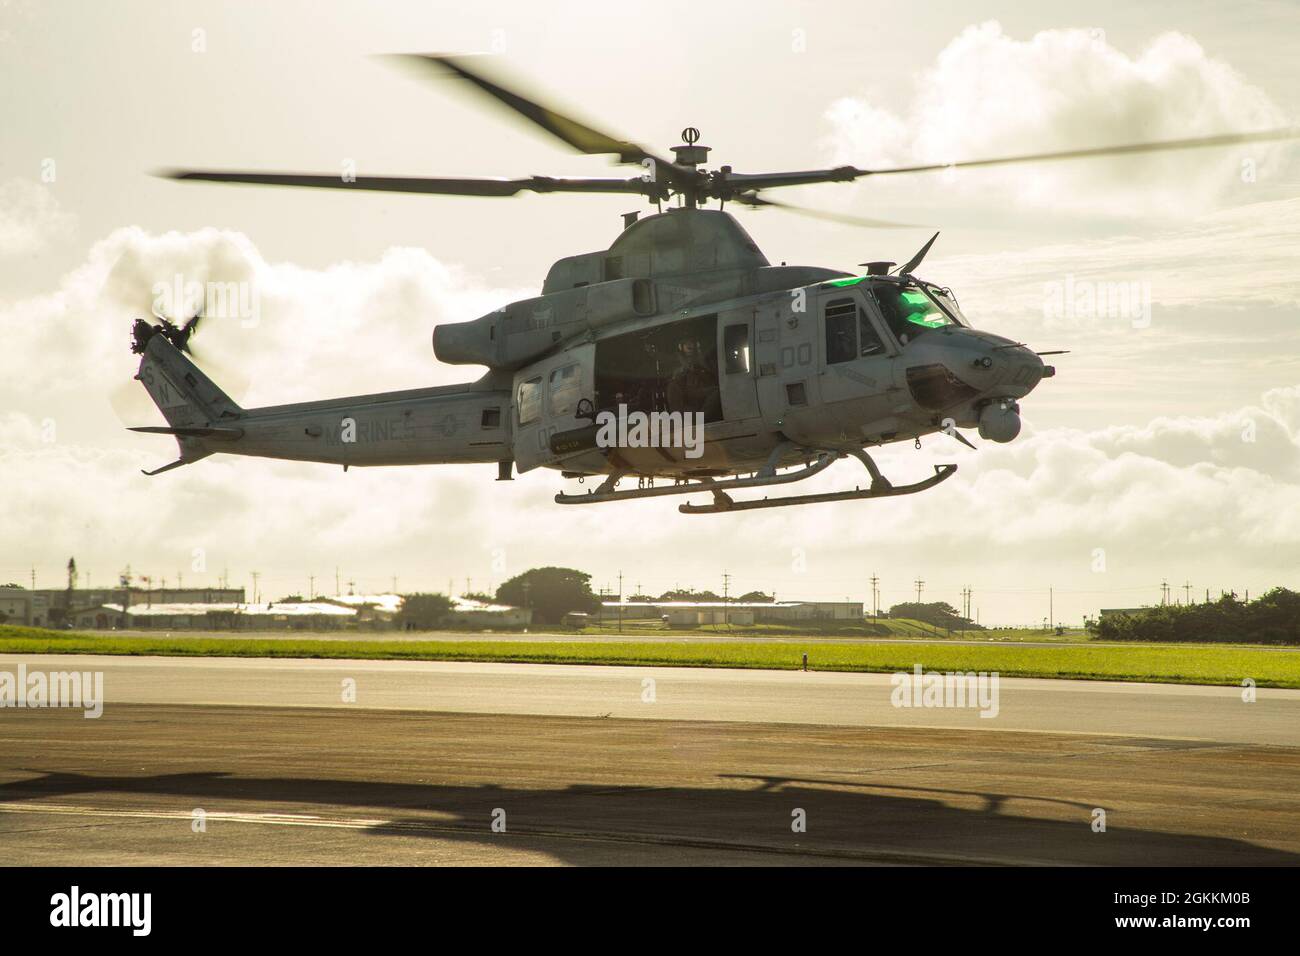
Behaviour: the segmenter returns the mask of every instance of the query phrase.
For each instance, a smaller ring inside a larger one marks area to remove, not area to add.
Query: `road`
[[[32,656],[0,658],[0,669],[103,671],[106,702],[102,718],[88,721],[76,710],[0,709],[0,843],[13,863],[589,864],[1060,863],[1287,865],[1300,864],[1300,691],[1264,690],[1249,704],[1232,688],[1002,679],[996,717],[980,717],[977,708],[895,708],[889,675],[427,662]]]

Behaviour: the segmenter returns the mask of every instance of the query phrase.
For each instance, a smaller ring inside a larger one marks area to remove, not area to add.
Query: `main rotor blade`
[[[809,208],[769,199],[754,193],[741,193],[732,197],[731,201],[755,208],[771,207],[821,220],[871,228],[918,228],[910,224],[859,217],[847,214]]]
[[[390,54],[383,58],[425,70],[431,69],[444,76],[448,71],[467,81],[487,95],[530,121],[574,149],[589,155],[615,154],[621,163],[640,163],[649,157],[658,164],[673,167],[672,163],[650,152],[636,143],[620,139],[582,123],[558,110],[530,99],[488,78],[468,65],[466,58],[435,54]]]
[[[849,165],[827,169],[754,174],[728,173],[725,182],[728,187],[746,190],[756,190],[823,182],[845,182],[868,176],[935,171],[949,169],[1001,165],[1041,161],[1097,157],[1230,145],[1244,143],[1300,138],[1300,128],[1290,127],[1239,134],[1227,134],[1195,138],[1059,151],[994,158],[877,169],[860,169]]]
[[[728,172],[721,185],[725,188],[748,191],[785,186],[791,186],[825,182],[849,182],[867,173],[850,165],[829,169],[795,171],[755,174],[749,174]]]
[[[1068,159],[1096,157],[1230,145],[1246,143],[1300,138],[1300,126],[1238,134],[1224,134],[1212,136],[1101,147],[1096,147],[994,158],[855,171],[860,176],[936,171],[953,168],[965,168]]]
[[[259,173],[255,172],[203,170],[167,170],[157,175],[175,180],[393,192],[475,196],[513,196],[522,191],[544,192],[643,193],[647,184],[639,179],[599,178],[558,178],[537,176],[517,179],[359,176],[350,182],[338,174]]]

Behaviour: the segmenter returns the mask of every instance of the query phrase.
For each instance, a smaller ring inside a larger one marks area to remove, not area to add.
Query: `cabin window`
[[[577,363],[553,370],[550,376],[549,409],[552,416],[563,417],[572,415],[581,396],[581,380],[580,367]]]
[[[725,370],[727,374],[740,373],[748,373],[750,368],[749,330],[748,323],[726,326],[724,332]]]
[[[519,423],[521,426],[530,424],[539,420],[541,413],[541,378],[537,377],[527,380],[519,385],[516,404]]]
[[[651,315],[654,311],[654,295],[652,283],[647,279],[642,278],[633,280],[633,311],[639,315]]]
[[[806,388],[803,382],[791,383],[786,385],[787,399],[788,404],[792,406],[807,404]]]
[[[481,427],[484,429],[494,429],[500,427],[501,415],[501,411],[499,407],[483,408],[481,419]]]

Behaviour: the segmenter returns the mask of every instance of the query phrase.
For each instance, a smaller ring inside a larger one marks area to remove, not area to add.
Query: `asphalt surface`
[[[1300,853],[1300,691],[1265,690],[1249,705],[1231,688],[1003,679],[997,717],[980,718],[976,709],[894,708],[888,675],[456,663],[68,657],[0,657],[0,670],[101,670],[107,699],[102,717],[88,721],[78,710],[0,709],[0,847],[15,864],[668,864],[985,863],[1297,865]],[[1106,832],[1094,831],[1097,810],[1105,810]]]

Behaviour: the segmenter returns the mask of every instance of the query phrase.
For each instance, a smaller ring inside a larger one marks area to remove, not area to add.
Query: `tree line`
[[[1300,644],[1300,594],[1279,586],[1250,602],[1238,600],[1234,594],[1224,595],[1216,601],[1191,605],[1165,605],[1142,609],[1129,613],[1106,615],[1090,625],[1089,629],[1098,639],[1120,641],[1291,644]]]

